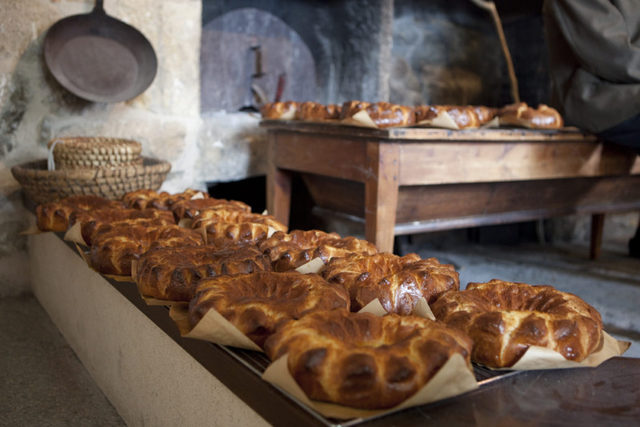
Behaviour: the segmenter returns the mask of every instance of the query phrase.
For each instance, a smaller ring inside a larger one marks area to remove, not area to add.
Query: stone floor
[[[4,326],[0,331],[0,370],[2,377],[0,384],[0,425],[76,426],[97,425],[124,425],[123,421],[96,385],[35,298],[30,295],[0,298],[0,321]],[[640,358],[640,260],[628,257],[622,248],[606,248],[598,261],[588,260],[586,247],[571,245],[498,245],[462,244],[458,241],[436,240],[415,236],[411,239],[400,239],[399,247],[402,252],[417,252],[423,257],[433,256],[455,265],[460,273],[462,285],[472,281],[484,281],[495,278],[541,284],[546,283],[577,294],[597,308],[602,314],[606,329],[618,338],[631,341],[632,346],[625,356]]]

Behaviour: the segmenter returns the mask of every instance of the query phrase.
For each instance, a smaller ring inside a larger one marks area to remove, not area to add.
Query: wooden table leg
[[[276,151],[276,135],[270,135],[269,140],[269,154],[266,187],[267,211],[283,224],[288,226],[289,222],[291,199],[291,187],[292,177],[291,172],[278,168],[274,159]]]
[[[599,258],[601,252],[601,248],[603,232],[605,216],[605,214],[593,214],[591,221],[591,227],[590,250],[590,259],[595,260]]]
[[[398,179],[399,163],[397,147],[395,144],[389,144],[374,142],[368,142],[367,147],[367,172],[365,184],[365,233],[366,239],[375,244],[380,252],[393,252],[394,231],[398,198]]]

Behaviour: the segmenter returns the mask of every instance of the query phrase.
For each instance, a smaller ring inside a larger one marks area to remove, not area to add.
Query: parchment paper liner
[[[26,236],[31,235],[35,235],[48,232],[50,231],[43,231],[39,229],[35,223],[28,225],[28,227],[24,230],[19,232],[19,235],[24,235]]]
[[[456,122],[453,120],[447,111],[441,111],[435,118],[428,120],[422,120],[417,123],[417,126],[422,127],[433,127],[450,129],[454,130],[458,130],[460,129]]]
[[[581,362],[577,362],[565,359],[560,353],[550,349],[538,346],[530,346],[523,356],[512,367],[506,368],[488,368],[495,370],[530,370],[553,369],[579,368],[594,367],[599,365],[610,358],[622,355],[631,346],[630,342],[616,340],[616,339],[604,331],[602,333],[601,347]]]
[[[81,222],[76,222],[67,230],[64,236],[64,240],[73,242],[77,244],[80,244],[84,246],[89,246],[85,241],[82,235],[81,230]]]
[[[469,368],[461,355],[457,354],[452,355],[437,373],[420,389],[412,396],[393,408],[376,410],[359,409],[331,403],[315,401],[308,398],[290,374],[287,363],[288,355],[286,354],[269,365],[261,377],[283,390],[296,399],[324,416],[341,419],[364,418],[396,412],[410,407],[417,406],[458,395],[477,388],[478,384],[473,373]],[[379,300],[375,299],[361,309],[358,313],[367,312],[380,316],[387,314]],[[414,309],[413,314],[425,317],[433,316],[426,300],[422,298]]]
[[[176,324],[182,337],[199,339],[215,343],[262,352],[262,349],[214,309],[210,309],[192,329],[188,319],[188,304],[175,304],[171,306],[169,314]]]
[[[378,127],[367,112],[366,110],[361,110],[356,113],[352,116],[341,120],[340,123],[343,124],[363,127],[374,128],[378,129]]]

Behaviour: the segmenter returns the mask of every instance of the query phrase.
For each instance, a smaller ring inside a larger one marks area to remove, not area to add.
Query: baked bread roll
[[[200,211],[193,219],[192,228],[196,229],[208,226],[215,223],[237,224],[248,223],[263,224],[279,231],[286,231],[287,227],[278,221],[272,215],[263,215],[244,211],[237,209],[223,209],[211,210]]]
[[[37,206],[36,211],[37,226],[40,231],[48,231],[61,232],[65,231],[69,228],[71,215],[75,212],[90,212],[97,209],[108,208],[116,209],[124,206],[122,202],[110,200],[98,196],[90,195],[79,195],[67,197],[56,202],[42,204]]]
[[[219,249],[240,244],[251,245],[256,247],[273,233],[274,229],[268,225],[248,222],[242,223],[236,223],[217,222],[207,225],[204,229],[207,237],[207,243]]]
[[[497,116],[498,110],[497,108],[488,107],[486,106],[472,106],[472,108],[475,113],[477,117],[479,122],[479,126],[483,126],[491,121]]]
[[[340,117],[341,106],[333,104],[326,105],[315,102],[304,102],[299,105],[294,117],[298,120],[318,122],[330,120],[338,120]]]
[[[284,120],[290,120],[294,119],[298,107],[298,103],[293,101],[287,101],[285,102],[278,102],[268,103],[264,105],[261,109],[261,115],[263,119]]]
[[[300,230],[295,230],[290,233],[277,232],[260,244],[259,248],[271,258],[273,265],[274,271],[288,271],[293,270],[315,258],[321,258],[325,264],[332,258],[345,256],[352,253],[373,254],[378,252],[374,244],[351,236],[343,238],[336,233],[328,233],[317,230],[304,231]]]
[[[498,114],[500,125],[509,125],[537,129],[558,129],[563,127],[564,123],[562,117],[557,110],[544,104],[540,104],[537,109],[533,108],[522,102],[506,106],[499,110]]]
[[[203,211],[208,210],[218,210],[222,209],[227,210],[238,210],[251,213],[251,207],[243,202],[232,200],[209,198],[203,199],[183,200],[175,202],[172,206],[171,209],[178,223],[182,219],[193,219]]]
[[[313,312],[320,311],[325,313],[331,310],[340,309],[345,311],[349,310],[349,298],[346,291],[343,287],[329,284],[318,275],[293,272],[283,273],[257,272],[252,274],[229,276],[221,276],[200,280],[196,295],[189,305],[189,322],[194,327],[209,310],[215,309],[259,346],[263,345],[264,341],[283,324],[293,319],[298,319]]]
[[[412,107],[393,104],[386,102],[371,103],[353,100],[345,102],[342,106],[340,117],[341,120],[352,119],[358,119],[357,115],[365,112],[369,117],[375,126],[379,128],[410,126],[415,123],[415,115]]]
[[[222,250],[217,250],[210,245],[167,248],[158,248],[150,250],[140,256],[134,278],[142,295],[164,300],[189,302],[195,295],[196,286],[201,279],[223,275],[247,274],[259,271],[270,271],[271,267],[268,257],[254,247],[244,246],[237,246]]]
[[[436,258],[421,259],[417,254],[409,254],[401,257],[390,253],[378,253],[373,255],[351,254],[341,258],[334,258],[327,264],[322,272],[323,277],[331,283],[337,283],[342,285],[348,290],[351,300],[351,307],[352,311],[358,311],[373,300],[377,298],[387,312],[407,315],[411,313],[419,300],[424,297],[430,304],[444,292],[459,289],[459,276],[452,265],[440,264]]]
[[[477,128],[486,124],[496,116],[497,110],[492,108],[480,106],[470,106],[438,105],[428,106],[423,106],[415,107],[416,123],[440,127],[458,129],[470,129]]]
[[[164,210],[169,210],[176,201],[206,198],[209,197],[207,193],[197,190],[192,189],[188,189],[181,193],[171,194],[164,192],[158,193],[152,190],[144,189],[127,193],[123,197],[123,201],[127,207],[137,209],[145,209],[150,208]]]
[[[123,224],[103,233],[94,236],[89,256],[89,262],[92,268],[101,273],[127,276],[131,276],[131,263],[134,259],[138,259],[141,255],[151,249],[162,247],[198,246],[204,243],[202,234],[195,230],[183,228],[175,225],[149,227],[136,225],[129,225],[123,222]]]
[[[95,235],[106,232],[116,227],[131,226],[158,226],[175,224],[173,216],[169,211],[150,209],[141,210],[124,208],[116,209],[111,209],[107,208],[88,211],[75,212],[70,216],[69,224],[73,225],[79,222],[81,225],[81,234],[86,244],[91,246],[93,240]]]
[[[470,283],[464,291],[444,293],[431,307],[436,318],[451,327],[467,333],[474,342],[472,361],[494,368],[510,367],[518,361],[529,347],[533,345],[549,348],[563,355],[566,359],[580,362],[600,346],[602,331],[602,321],[599,313],[591,306],[575,295],[559,291],[550,286],[535,286],[523,283],[515,283],[494,279],[486,283]]]
[[[265,352],[273,361],[288,353],[288,368],[294,379],[309,398],[364,409],[381,409],[395,406],[413,395],[433,377],[453,354],[459,354],[466,360],[470,370],[469,355],[471,351],[471,340],[461,332],[448,328],[444,324],[415,316],[400,316],[392,314],[380,317],[367,313],[348,313],[344,311],[335,311],[328,313],[316,313],[310,314],[297,321],[286,324],[265,342]]]

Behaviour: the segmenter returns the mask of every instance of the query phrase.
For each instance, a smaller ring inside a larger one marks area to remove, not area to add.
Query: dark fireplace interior
[[[215,111],[255,111],[262,103],[276,100],[315,101],[326,103],[340,103],[347,100],[384,101],[407,105],[428,104],[473,104],[501,106],[512,102],[507,68],[494,24],[489,13],[469,1],[365,0],[340,1],[298,0],[204,0],[202,13],[201,82],[201,109],[203,113]],[[502,0],[496,2],[518,80],[520,99],[532,105],[549,102],[549,83],[546,68],[546,52],[541,14],[542,0],[519,2]],[[264,208],[264,175],[230,183],[211,183],[209,189],[214,198],[242,194],[257,212]],[[291,228],[306,228],[317,226],[309,212],[313,203],[301,179],[295,182],[291,218]],[[535,238],[534,224],[515,224],[501,227],[507,230],[500,239]],[[477,241],[496,234],[494,226],[492,232],[470,231],[468,235]]]

